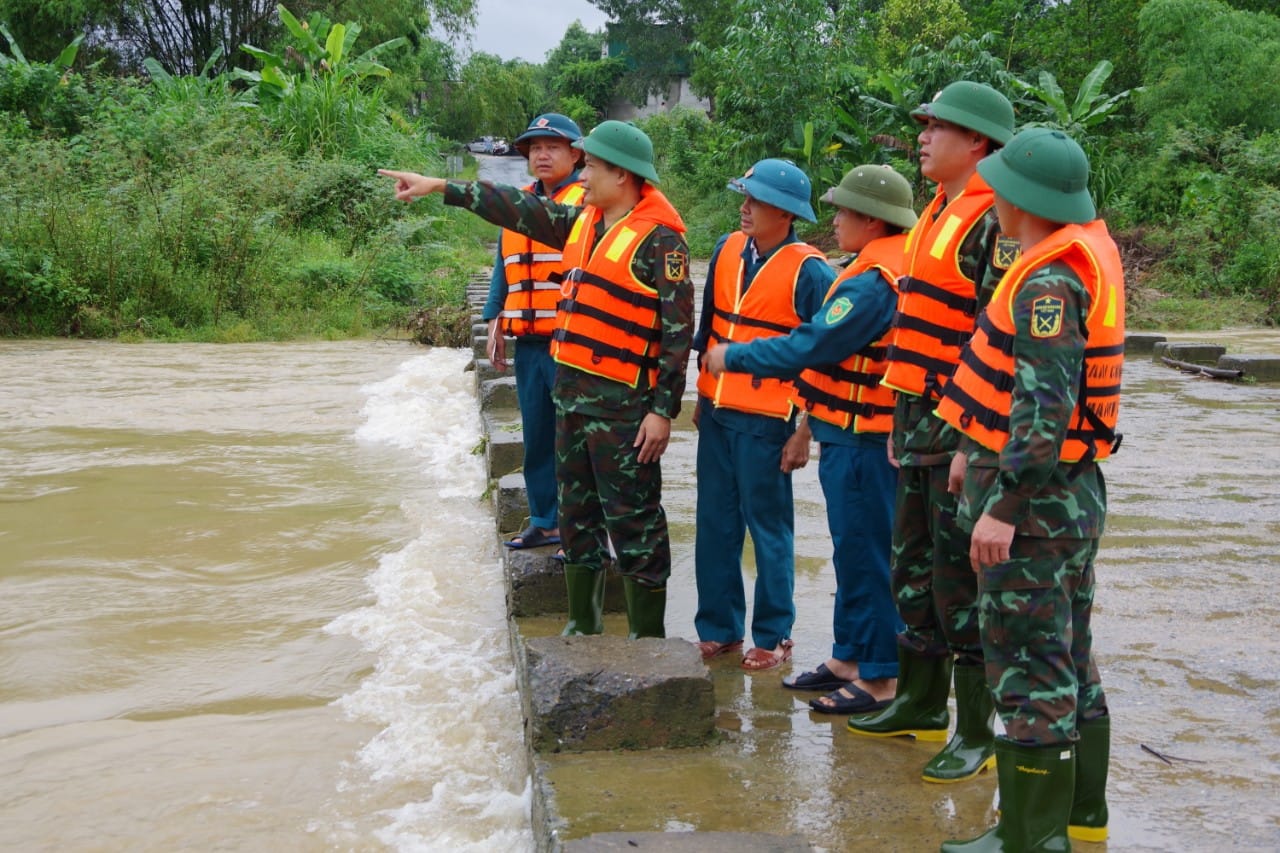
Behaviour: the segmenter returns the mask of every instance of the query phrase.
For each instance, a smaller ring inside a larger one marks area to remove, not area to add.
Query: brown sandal
[[[792,655],[793,641],[789,639],[783,639],[779,644],[778,651],[771,651],[757,647],[750,649],[744,657],[741,665],[744,670],[753,671],[762,671],[774,668],[791,659]]]
[[[739,640],[726,643],[722,643],[707,640],[699,642],[696,644],[700,651],[701,656],[703,660],[708,660],[726,654],[738,651],[743,647],[743,640]]]

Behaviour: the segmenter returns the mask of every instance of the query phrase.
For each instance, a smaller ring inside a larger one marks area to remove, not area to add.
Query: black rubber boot
[[[602,569],[596,570],[579,564],[565,563],[564,570],[568,601],[568,621],[561,636],[584,635],[603,634],[603,606],[605,587],[605,573]]]
[[[1076,769],[1074,799],[1067,833],[1073,839],[1090,842],[1102,842],[1107,840],[1108,811],[1105,794],[1108,774],[1111,732],[1109,715],[1077,724],[1079,739],[1076,745]]]
[[[924,781],[939,783],[958,782],[973,778],[994,766],[994,699],[986,681],[984,665],[956,663],[953,670],[956,701],[956,729],[948,743],[926,766],[922,775]]]
[[[667,595],[666,587],[654,588],[646,586],[629,577],[623,577],[624,590],[629,629],[629,638],[634,639],[645,637],[665,638],[665,611]]]
[[[985,834],[969,841],[948,841],[941,845],[941,853],[1064,853],[1071,850],[1067,829],[1074,787],[1075,763],[1074,745],[1030,746],[999,738],[995,746],[1001,810],[999,823]]]
[[[934,657],[923,656],[899,646],[899,672],[894,699],[887,707],[871,715],[852,716],[847,723],[848,730],[855,734],[877,737],[911,736],[920,741],[946,741],[949,722],[947,700],[950,690],[952,659],[950,654]]]

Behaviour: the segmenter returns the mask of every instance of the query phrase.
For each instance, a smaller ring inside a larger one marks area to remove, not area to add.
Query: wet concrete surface
[[[1097,564],[1098,584],[1094,618],[1095,648],[1113,719],[1109,842],[1075,844],[1076,850],[1280,851],[1280,544],[1280,385],[1221,382],[1177,372],[1142,355],[1126,360],[1121,421],[1124,447],[1105,467],[1110,493],[1110,517]],[[857,737],[846,732],[844,718],[811,713],[806,702],[815,695],[783,689],[780,678],[825,660],[830,651],[834,579],[816,459],[796,474],[796,658],[776,671],[747,674],[735,656],[712,661],[719,741],[711,748],[549,756],[550,778],[571,839],[611,831],[735,831],[801,835],[821,851],[933,851],[944,839],[976,836],[995,821],[995,776],[949,785],[925,784],[919,773],[938,745]],[[695,640],[693,564],[696,436],[691,423],[692,369],[685,406],[664,461],[664,500],[674,541],[667,634]],[[1169,335],[1170,340],[1219,342],[1233,352],[1280,352],[1280,333],[1253,330]],[[559,633],[560,618],[521,619],[527,637]],[[625,617],[608,616],[606,632],[626,633]],[[744,560],[749,604],[753,571],[749,540]],[[695,282],[705,280],[705,262],[694,267]]]
[[[1094,644],[1115,723],[1110,789],[1111,839],[1106,845],[1076,843],[1077,850],[1280,850],[1280,638],[1280,545],[1280,386],[1228,384],[1185,375],[1139,356],[1126,364],[1122,451],[1106,465],[1112,508],[1099,562]],[[828,655],[834,578],[816,460],[795,475],[797,550],[795,659],[778,670],[748,675],[733,656],[713,661],[719,743],[708,749],[549,757],[550,777],[571,838],[613,830],[795,832],[825,850],[932,850],[944,839],[979,834],[995,820],[995,776],[952,785],[925,784],[919,773],[937,745],[860,738],[845,731],[845,718],[813,714],[805,703],[815,695],[783,689],[780,677],[820,663]],[[669,635],[695,640],[693,562],[696,439],[687,404],[664,462],[665,504],[671,522],[674,560],[667,625]],[[521,620],[526,635],[558,633],[560,619]],[[611,616],[606,631],[625,633],[625,618]],[[749,543],[744,559],[749,599],[753,570]],[[1144,745],[1172,758],[1170,765],[1143,749]],[[1280,335],[1265,344],[1280,349]]]

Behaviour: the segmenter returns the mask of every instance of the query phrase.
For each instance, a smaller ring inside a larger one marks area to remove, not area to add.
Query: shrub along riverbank
[[[467,214],[432,204],[402,205],[375,168],[391,164],[440,173],[446,166],[446,143],[381,107],[376,91],[303,74],[283,96],[231,84],[225,76],[173,78],[158,70],[149,81],[70,73],[65,66],[13,60],[0,65],[0,167],[8,178],[0,192],[0,335],[216,341],[277,340],[304,337],[339,338],[377,334],[408,323],[423,306],[462,306],[465,281],[492,258],[487,245],[496,230]]]

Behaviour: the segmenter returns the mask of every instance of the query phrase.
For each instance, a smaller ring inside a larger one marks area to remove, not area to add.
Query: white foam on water
[[[475,454],[482,436],[466,351],[438,349],[405,362],[393,377],[365,388],[368,398],[357,440],[403,449],[420,470],[421,486],[402,506],[420,535],[397,552],[385,555],[367,580],[374,603],[336,619],[327,630],[355,637],[376,659],[375,668],[356,691],[338,700],[348,715],[384,726],[358,755],[372,785],[409,787],[415,800],[383,812],[390,822],[376,833],[379,840],[399,850],[530,850],[533,846],[529,815],[531,799],[516,681],[508,643],[501,564],[494,555],[493,518],[479,499],[487,486],[483,456]]]

